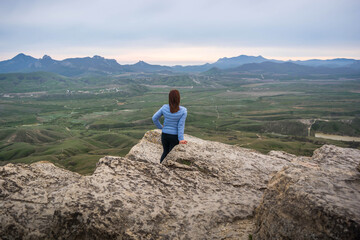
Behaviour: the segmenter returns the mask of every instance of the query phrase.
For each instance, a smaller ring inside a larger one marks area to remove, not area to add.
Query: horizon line
[[[144,58],[137,60],[132,60],[131,62],[126,60],[121,60],[118,58],[114,58],[114,56],[102,56],[98,54],[91,56],[89,55],[64,57],[61,59],[54,58],[47,54],[45,54],[38,58],[39,54],[35,57],[29,54],[25,54],[24,52],[21,52],[10,58],[0,57],[0,61],[5,61],[10,60],[15,57],[21,54],[32,57],[36,59],[41,59],[45,56],[49,56],[52,60],[61,61],[72,58],[85,58],[87,57],[92,58],[96,56],[103,57],[101,58],[115,60],[118,64],[123,65],[132,65],[142,61],[147,63],[151,65],[174,66],[184,66],[201,65],[214,63],[222,58],[235,58],[240,56],[257,57],[262,57],[268,60],[275,60],[287,62],[303,61],[316,60],[328,60],[341,59],[360,60],[360,58],[346,57],[332,56],[334,57],[296,57],[292,58],[286,57],[276,57],[278,58],[270,57],[265,57],[262,55],[252,55],[242,54],[234,56],[227,56],[221,57],[214,61],[210,61],[182,60],[155,60],[151,61],[147,60],[143,60]]]

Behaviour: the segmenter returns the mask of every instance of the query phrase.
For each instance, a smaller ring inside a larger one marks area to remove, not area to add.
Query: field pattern
[[[108,155],[124,156],[142,137],[145,132],[156,127],[151,120],[152,115],[166,102],[169,90],[176,88],[181,92],[181,104],[188,109],[185,133],[206,139],[237,145],[266,153],[271,150],[281,150],[298,155],[312,155],[313,150],[325,144],[333,144],[344,147],[360,148],[359,142],[346,142],[320,138],[315,138],[315,132],[356,137],[360,137],[360,77],[350,76],[282,76],[251,74],[213,74],[209,73],[192,75],[163,73],[155,74],[135,74],[112,76],[86,76],[79,78],[70,78],[48,73],[29,73],[27,74],[0,74],[0,163],[19,162],[50,161],[59,166],[84,174],[91,174],[99,158]]]

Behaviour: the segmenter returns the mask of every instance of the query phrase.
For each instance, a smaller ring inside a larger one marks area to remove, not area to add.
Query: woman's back
[[[183,115],[186,111],[186,108],[180,106],[180,110],[179,111],[175,113],[171,113],[170,110],[170,108],[168,104],[166,104],[161,108],[163,108],[164,122],[163,132],[170,134],[173,134],[177,135],[178,133],[178,125],[179,121]]]
[[[179,136],[179,140],[183,140],[183,136],[185,121],[187,114],[187,109],[184,107],[180,106],[180,110],[176,112],[171,114],[169,104],[164,104],[159,110],[159,111],[154,114],[153,119],[154,122],[159,129],[162,129],[163,132],[169,134],[177,135]],[[164,117],[164,125],[163,128],[158,120],[162,115],[163,115]]]

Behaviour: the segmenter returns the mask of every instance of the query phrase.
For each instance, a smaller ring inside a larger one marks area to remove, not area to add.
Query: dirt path
[[[196,78],[192,77],[191,76],[192,81],[197,84],[201,84],[200,81],[194,79]]]

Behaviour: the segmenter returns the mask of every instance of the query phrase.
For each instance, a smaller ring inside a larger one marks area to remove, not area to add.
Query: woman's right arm
[[[158,129],[162,129],[163,127],[160,122],[159,120],[162,115],[163,115],[162,110],[163,107],[162,107],[153,115],[152,120],[154,124],[155,124]]]
[[[185,122],[187,115],[187,110],[185,107],[183,114],[179,120],[178,125],[178,138],[179,142],[186,144],[186,141],[184,141],[184,132]]]

